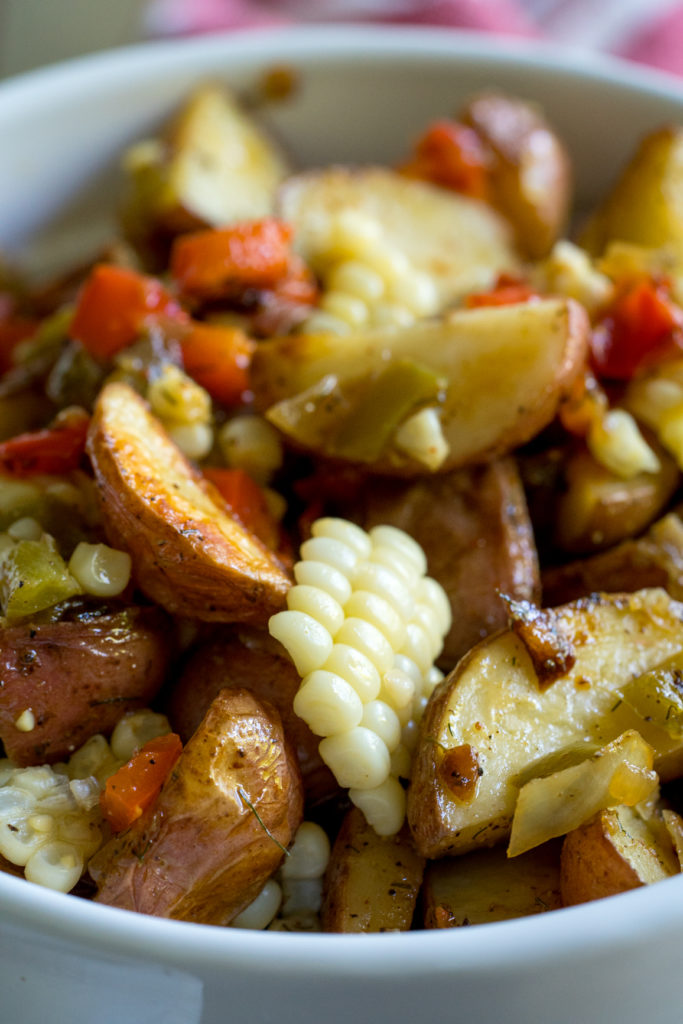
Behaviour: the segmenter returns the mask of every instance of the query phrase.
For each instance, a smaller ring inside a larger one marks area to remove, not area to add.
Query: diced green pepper
[[[673,739],[678,740],[683,738],[683,654],[678,653],[629,683],[623,690],[623,700],[644,720],[662,728]]]
[[[20,540],[4,555],[0,585],[0,595],[5,618],[10,622],[43,610],[82,592],[80,585],[69,572],[66,564],[60,555],[52,538],[46,535],[39,540]]]
[[[277,403],[267,411],[267,418],[284,433],[308,447],[327,455],[362,462],[374,462],[390,443],[397,428],[411,414],[428,405],[442,403],[446,380],[431,369],[412,360],[393,360],[379,373],[368,379],[341,380],[334,376],[328,376],[306,391]]]

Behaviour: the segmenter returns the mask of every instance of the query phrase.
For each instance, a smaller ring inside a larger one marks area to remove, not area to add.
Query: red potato
[[[679,866],[671,845],[661,842],[656,833],[636,811],[621,805],[616,807],[604,809],[588,822],[567,834],[563,844],[561,858],[561,887],[563,903],[568,906],[606,897],[659,881],[678,873]]]
[[[359,809],[353,807],[345,817],[333,847],[325,878],[321,915],[323,928],[325,932],[364,933],[410,930],[424,871],[424,859],[417,854],[406,828],[394,836],[378,836]]]
[[[67,757],[95,733],[109,734],[124,713],[147,705],[159,690],[165,677],[173,645],[170,622],[160,609],[133,607],[120,612],[90,618],[85,621],[59,621],[40,625],[24,624],[4,628],[0,633],[0,735],[8,757],[21,766],[53,762]]]
[[[554,606],[578,599],[587,594],[600,591],[607,592],[634,591],[648,587],[662,587],[677,600],[683,599],[683,526],[679,514],[671,512],[652,525],[642,537],[626,540],[606,551],[547,570],[542,575],[543,600],[546,605]]]
[[[165,783],[157,800],[126,832],[112,838],[90,862],[90,872],[98,887],[96,902],[153,915],[208,924],[226,925],[249,904],[279,865],[301,821],[303,808],[301,780],[293,753],[289,750],[277,711],[270,705],[260,703],[247,690],[223,690],[218,694],[193,737],[188,742]]]
[[[452,610],[452,626],[445,639],[440,661],[450,667],[479,640],[507,624],[508,609],[498,594],[503,593],[517,600],[537,600],[540,592],[538,561],[523,490],[514,460],[502,459],[485,465],[406,483],[401,481],[378,481],[366,495],[363,525],[368,529],[379,523],[387,523],[406,531],[421,545],[427,557],[429,574],[440,582],[449,597]]]
[[[518,246],[527,257],[538,258],[546,254],[560,235],[567,222],[572,188],[571,164],[567,150],[537,107],[520,99],[490,92],[471,99],[463,114],[463,121],[474,128],[489,150],[491,191],[493,203],[514,227]]]
[[[95,405],[87,445],[100,493],[104,526],[113,544],[131,553],[135,578],[144,593],[171,613],[205,621],[244,621],[266,623],[270,615],[283,608],[291,580],[278,558],[232,515],[218,494],[182,454],[140,396],[124,383],[110,383],[102,390]]]
[[[258,699],[272,703],[280,714],[286,734],[295,747],[302,776],[307,803],[316,804],[339,792],[338,784],[318,753],[319,738],[314,735],[304,721],[294,713],[292,703],[301,681],[299,674],[279,643],[264,632],[246,627],[236,627],[213,641],[197,647],[188,657],[170,696],[168,712],[173,727],[185,742],[193,734],[215,696],[223,687],[248,689]]]

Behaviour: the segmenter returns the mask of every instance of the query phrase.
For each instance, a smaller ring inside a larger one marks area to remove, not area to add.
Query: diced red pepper
[[[124,765],[108,779],[99,799],[103,814],[115,834],[131,826],[156,800],[166,779],[182,752],[182,743],[178,734],[170,733],[148,742]]]
[[[647,277],[642,277],[626,283],[619,291],[614,301],[596,326],[592,336],[592,357],[594,366],[599,376],[612,380],[630,380],[642,366],[656,362],[683,345],[683,311],[672,299],[668,282]]]
[[[430,125],[415,146],[414,156],[399,169],[408,176],[419,178],[479,199],[486,199],[489,190],[488,155],[484,144],[475,130],[456,121],[444,119]]]
[[[0,468],[3,472],[20,477],[24,477],[39,474],[62,474],[78,468],[84,455],[86,437],[90,418],[82,411],[67,411],[58,416],[52,427],[33,432],[21,434],[0,443]]]
[[[270,550],[277,551],[280,543],[280,528],[270,511],[265,493],[261,487],[243,469],[233,469],[208,467],[203,469],[203,475],[217,490],[232,512],[244,526],[257,536]]]
[[[117,265],[101,264],[94,268],[81,289],[70,328],[70,336],[78,341],[97,359],[107,361],[135,341],[150,319],[163,315],[181,319],[186,316],[178,302],[157,279]]]
[[[225,405],[236,405],[249,398],[249,367],[256,344],[244,331],[235,327],[210,324],[192,321],[181,335],[180,344],[185,371],[199,384],[207,390],[213,399]]]
[[[291,258],[290,245],[292,234],[291,226],[274,217],[242,222],[225,228],[210,229],[181,235],[174,241],[171,253],[170,270],[183,295],[200,300],[211,300],[233,295],[235,289],[256,288],[271,288],[289,272]]]
[[[533,298],[537,298],[539,296],[527,282],[504,273],[498,277],[493,289],[486,292],[473,293],[468,296],[465,303],[467,308],[475,308],[487,306],[501,306],[526,302]]]

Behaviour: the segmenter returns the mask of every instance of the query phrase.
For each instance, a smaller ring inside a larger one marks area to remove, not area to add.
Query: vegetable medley
[[[295,168],[228,90],[209,83],[197,89],[158,137],[137,142],[124,156],[120,235],[89,265],[39,287],[3,265],[0,285],[0,868],[30,881],[117,907],[183,920],[238,927],[355,932],[444,928],[528,915],[614,894],[681,873],[683,858],[683,529],[680,502],[683,464],[683,131],[669,126],[647,136],[600,205],[570,231],[571,164],[563,144],[536,106],[491,92],[426,127],[396,166]]]

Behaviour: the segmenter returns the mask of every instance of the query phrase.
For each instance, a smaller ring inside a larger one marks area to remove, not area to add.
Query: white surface
[[[156,1023],[161,999],[186,1014],[187,1024],[271,1024],[348,1024],[352,1022],[459,1024],[486,1021],[514,1024],[572,1024],[617,1020],[622,1024],[663,1024],[680,1016],[679,965],[683,956],[683,877],[607,901],[513,922],[446,931],[359,937],[261,934],[195,926],[133,915],[46,891],[0,873],[0,1021],[70,1024],[74,1021]],[[102,56],[0,85],[0,246],[46,252],[66,226],[77,246],[87,248],[102,225],[92,211],[116,206],[118,177],[111,171],[121,147],[155,125],[198,77],[223,74],[240,88],[251,86],[271,63],[290,63],[300,75],[300,91],[292,102],[270,110],[269,119],[299,162],[397,158],[428,118],[451,112],[475,89],[494,85],[541,101],[574,150],[579,191],[584,200],[605,187],[641,132],[683,113],[683,89],[663,77],[517,44],[497,45],[476,36],[417,30],[358,30],[310,30],[161,45]]]

